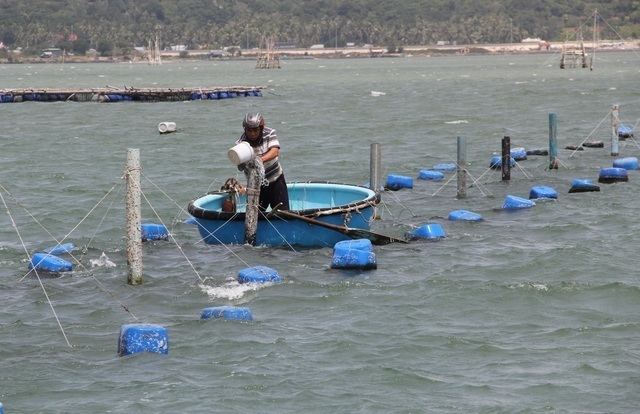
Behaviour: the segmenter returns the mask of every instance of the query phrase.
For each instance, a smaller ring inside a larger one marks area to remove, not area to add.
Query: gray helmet
[[[243,121],[243,127],[244,129],[251,128],[256,128],[260,127],[260,128],[264,127],[265,124],[263,116],[259,113],[247,113],[244,118]]]

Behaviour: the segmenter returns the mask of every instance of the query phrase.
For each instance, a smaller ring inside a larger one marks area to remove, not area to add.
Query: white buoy
[[[177,126],[175,122],[160,122],[158,126],[158,130],[160,134],[165,134],[175,132],[177,131]]]

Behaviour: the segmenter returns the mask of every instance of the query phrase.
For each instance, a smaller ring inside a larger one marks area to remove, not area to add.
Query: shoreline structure
[[[165,50],[159,52],[162,60],[170,61],[196,59],[227,60],[256,59],[267,52],[282,59],[315,58],[358,58],[420,56],[483,55],[528,54],[537,53],[548,54],[561,53],[564,46],[567,51],[580,50],[581,46],[580,42],[542,42],[533,42],[494,44],[406,46],[402,47],[402,53],[389,53],[386,48],[370,46],[366,47],[310,48],[299,48],[262,50],[258,49],[241,49],[241,56],[209,57],[213,53],[220,55],[221,51],[203,50],[193,50],[175,51]],[[146,52],[138,52],[134,55],[103,57],[95,55],[57,57],[53,58],[24,58],[18,57],[12,61],[0,61],[0,63],[47,63],[63,61],[71,63],[100,62],[147,62]],[[640,51],[640,40],[616,42],[607,41],[596,43],[594,48],[594,42],[583,42],[584,48],[588,52],[595,50],[599,52],[614,51]]]

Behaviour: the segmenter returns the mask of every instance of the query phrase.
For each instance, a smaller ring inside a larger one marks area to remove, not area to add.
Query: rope
[[[34,265],[34,271],[36,275],[37,279],[49,305],[65,340],[68,346],[72,347],[69,341],[55,309],[38,273]],[[23,239],[13,218],[1,191],[0,193],[0,197],[12,224],[14,228],[27,257],[29,256],[29,254]],[[11,194],[0,183],[0,187],[9,195]]]

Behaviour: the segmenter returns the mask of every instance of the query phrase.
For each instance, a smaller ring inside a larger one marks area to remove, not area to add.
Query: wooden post
[[[506,181],[510,180],[510,163],[511,159],[510,152],[510,136],[505,136],[502,141],[502,156],[501,161],[502,181]]]
[[[256,242],[257,227],[258,223],[259,206],[260,188],[261,184],[260,169],[262,161],[257,157],[246,163],[246,167],[249,171],[247,186],[247,200],[245,216],[245,222],[244,243],[254,246]]]
[[[381,167],[381,145],[378,143],[372,143],[370,147],[370,189],[374,191],[376,194],[380,194]],[[374,211],[373,218],[379,218],[378,214],[377,207],[374,206]]]
[[[127,260],[129,268],[128,284],[135,285],[142,283],[142,254],[141,225],[140,167],[140,156],[139,149],[127,149],[126,180],[126,204]]]
[[[619,121],[618,117],[619,107],[618,105],[613,105],[611,112],[611,156],[618,156],[619,154],[618,142],[619,140],[618,130],[619,126]]]
[[[459,136],[457,139],[457,161],[456,165],[457,187],[457,198],[466,198],[466,173],[467,175],[466,166],[466,145],[464,137]]]
[[[549,114],[549,169],[558,169],[557,152],[558,149],[557,144],[557,118],[556,114]]]

